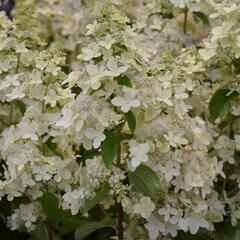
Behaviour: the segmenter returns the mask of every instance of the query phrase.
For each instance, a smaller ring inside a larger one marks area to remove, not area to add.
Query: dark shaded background
[[[12,19],[11,13],[13,8],[14,8],[15,2],[15,0],[6,0],[8,1],[4,0],[0,0],[0,11],[5,11],[7,16],[11,19]]]

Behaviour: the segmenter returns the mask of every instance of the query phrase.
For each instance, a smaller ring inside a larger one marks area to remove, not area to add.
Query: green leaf
[[[155,197],[160,188],[159,181],[159,180],[156,174],[153,170],[148,167],[144,165],[140,165],[134,172],[128,172],[128,175],[129,183],[134,186],[133,187],[136,191],[140,192],[146,195],[146,196]]]
[[[64,64],[66,65],[62,65],[61,67],[62,71],[66,74],[69,74],[71,72],[71,68],[70,65]]]
[[[43,223],[42,222],[38,224],[34,230],[34,232],[33,230],[30,234],[30,240],[48,240],[48,235],[45,227]]]
[[[72,216],[70,212],[68,212],[64,211],[64,212],[61,218],[61,223],[63,224],[59,224],[56,228],[58,228],[59,233],[61,236],[73,231],[78,227],[86,221],[81,220],[81,216],[77,215]]]
[[[221,122],[218,126],[220,129],[223,129],[228,126],[228,121],[225,120]]]
[[[97,149],[92,149],[90,150],[84,150],[82,154],[81,152],[81,158],[80,156],[81,161],[84,161],[88,159],[92,159],[93,157],[98,155],[99,154],[99,150]]]
[[[239,74],[240,72],[240,60],[238,59],[234,59],[233,58],[232,63],[234,67],[234,70],[235,74]]]
[[[35,229],[30,234],[30,239],[28,240],[49,240],[49,238],[46,228],[46,224],[45,226],[44,222],[39,222],[41,223],[38,223]],[[59,240],[59,236],[57,236],[57,235],[53,230],[52,233],[53,237],[52,240]]]
[[[197,11],[199,12],[193,12],[194,15],[201,20],[204,25],[210,26],[210,24],[207,14],[206,16],[203,12]]]
[[[120,139],[119,139],[117,134],[115,133],[117,132],[111,132],[107,134],[105,139],[102,143],[101,148],[102,149],[101,152],[102,158],[106,166],[109,167],[112,163],[116,156],[118,151],[118,147]]]
[[[122,133],[120,137],[121,137],[121,141],[127,140],[131,140],[134,136],[133,134],[126,133]]]
[[[45,192],[41,199],[42,208],[44,213],[48,218],[50,220],[56,222],[60,222],[61,220],[62,215],[62,211],[59,207],[58,202],[58,198],[53,194],[49,192],[46,193]]]
[[[11,209],[13,209],[20,208],[18,207],[22,204],[25,204],[23,205],[30,203],[31,201],[29,198],[24,196],[25,197],[20,197],[14,198],[12,202],[11,203]]]
[[[18,108],[20,111],[23,116],[26,111],[26,105],[23,101],[19,100],[15,100],[15,104]]]
[[[62,154],[58,151],[57,146],[57,144],[53,142],[53,139],[55,138],[51,137],[45,142],[45,144],[51,152],[63,159],[63,158]]]
[[[132,131],[130,132],[134,132],[136,128],[136,119],[134,114],[130,111],[129,112],[125,114],[126,119],[130,130]]]
[[[105,228],[114,228],[113,225],[107,222],[103,221],[99,222],[87,222],[78,227],[75,231],[75,240],[83,240],[92,233],[100,229]]]
[[[111,237],[115,235],[116,233],[115,229],[111,228],[105,228],[98,230],[98,234],[97,238],[98,240],[102,240],[111,239]],[[95,237],[94,239],[96,239]]]
[[[108,190],[107,188],[103,188],[103,189],[97,192],[95,196],[96,197],[94,197],[85,203],[85,205],[80,209],[82,214],[84,215],[86,213],[99,203],[104,200],[109,196],[108,194]]]
[[[234,227],[230,225],[226,226],[223,228],[223,234],[226,240],[234,240],[236,237],[237,231],[236,227]]]
[[[52,140],[55,138],[51,137],[49,138],[48,139],[45,143],[50,150],[54,153],[56,153],[57,148],[57,144],[52,142]]]
[[[208,236],[200,234],[199,235],[197,234],[198,235],[193,235],[189,233],[179,232],[179,234],[178,234],[180,238],[180,239],[189,240],[213,240],[213,238],[211,238]]]
[[[117,81],[119,85],[123,85],[131,88],[133,87],[131,82],[130,80],[126,75],[122,74],[118,76],[113,79]]]
[[[96,64],[102,61],[103,60],[103,56],[101,54],[101,56],[93,58],[94,62],[94,64]]]
[[[53,224],[56,229],[58,229],[60,235],[63,235],[67,233],[72,231],[85,222],[83,220],[82,221],[79,215],[77,215],[73,216],[69,211],[65,211],[60,208],[59,207],[58,198],[53,194],[49,192],[46,193],[45,192],[43,196],[41,199],[42,208],[44,213],[47,217]]]
[[[232,99],[238,96],[239,96],[238,92],[229,90],[227,89],[219,89],[221,90],[217,90],[211,99],[209,105],[209,109],[210,115],[213,121],[215,121],[218,117],[223,109],[224,109],[224,105]]]
[[[230,223],[224,223],[224,225],[222,225],[218,228],[217,229],[217,233],[222,235],[224,236],[224,240],[235,240],[236,238],[237,231],[237,227],[233,227]]]

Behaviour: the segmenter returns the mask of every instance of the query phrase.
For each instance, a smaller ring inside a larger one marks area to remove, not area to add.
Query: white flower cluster
[[[59,206],[73,215],[81,214],[85,206],[99,198],[100,209],[104,214],[111,210],[110,216],[118,215],[112,205],[120,206],[129,219],[124,225],[126,239],[172,239],[182,232],[196,234],[207,231],[214,232],[217,224],[227,219],[234,227],[240,223],[240,170],[239,166],[240,138],[239,106],[240,80],[240,68],[239,57],[240,41],[239,32],[240,26],[238,1],[209,1],[143,0],[101,1],[77,1],[73,0],[39,1],[24,0],[17,3],[13,21],[8,20],[4,14],[0,13],[0,153],[1,160],[0,179],[0,200],[14,202],[16,198],[26,197],[32,203],[21,205],[8,217],[8,226],[14,231],[24,226],[29,231],[34,230],[36,223],[45,217],[40,204],[43,193],[50,192],[58,196]],[[208,37],[202,41],[202,34],[206,29],[192,16],[191,11],[199,13],[204,7],[212,14],[212,25]],[[184,35],[182,28],[182,11],[186,7],[188,11],[188,34]],[[210,104],[215,101],[211,97],[221,89],[228,94],[218,97],[213,110]],[[23,14],[30,5],[33,12],[28,16]],[[90,209],[81,216],[91,218]],[[142,173],[143,165],[148,171]],[[217,116],[212,120],[212,111]],[[228,101],[223,104],[223,97]],[[198,44],[195,35],[200,39]]]
[[[22,227],[26,228],[29,232],[34,230],[36,226],[37,222],[41,216],[41,210],[39,204],[35,203],[31,203],[29,204],[22,204],[16,209],[12,215],[8,217],[7,222],[8,227],[12,230],[16,230]]]

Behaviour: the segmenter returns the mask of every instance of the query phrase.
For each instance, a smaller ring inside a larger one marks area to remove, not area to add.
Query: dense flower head
[[[34,232],[45,224],[47,229],[52,223],[57,233],[64,235],[72,231],[64,228],[62,233],[59,228],[67,219],[74,224],[90,224],[99,221],[103,227],[115,228],[120,235],[119,225],[115,227],[115,219],[123,216],[124,240],[149,239],[172,239],[176,237],[209,233],[212,237],[221,223],[230,223],[234,227],[240,224],[240,185],[239,162],[240,140],[239,106],[240,82],[239,78],[240,36],[239,8],[238,1],[142,0],[87,1],[63,0],[40,1],[24,0],[17,3],[13,15],[13,21],[9,20],[4,13],[0,12],[0,155],[1,159],[0,178],[0,200],[12,206],[6,218],[6,225],[12,230]],[[59,218],[54,222],[45,201],[50,204]],[[29,14],[24,14],[24,9],[29,9]],[[119,236],[110,236],[115,240]]]

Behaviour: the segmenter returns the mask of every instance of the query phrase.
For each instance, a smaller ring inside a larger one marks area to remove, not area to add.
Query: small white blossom
[[[125,93],[123,97],[118,96],[112,99],[112,101],[111,101],[114,106],[121,107],[121,110],[126,113],[132,109],[130,108],[136,108],[140,106],[140,102],[136,97],[136,96],[138,92],[137,90],[125,87],[124,86],[123,92]]]
[[[12,75],[5,76],[7,77],[3,80],[2,81],[0,84],[0,90],[7,88],[11,86],[12,86],[16,87],[20,85],[20,82],[18,81],[19,75],[17,74],[15,75],[10,76]]]
[[[62,115],[63,115],[61,119],[60,120],[56,122],[56,126],[59,127],[67,128],[71,126],[76,118],[77,118],[77,114],[75,117],[73,111],[69,108],[68,107],[64,107],[62,111]]]
[[[95,58],[101,56],[101,54],[99,46],[96,44],[93,44],[89,45],[89,46],[82,49],[82,55],[81,53],[78,57],[79,59],[83,59],[84,61],[88,61],[92,59],[93,58]]]
[[[148,160],[147,152],[148,153],[150,149],[150,147],[148,143],[144,143],[140,144],[135,141],[136,140],[131,140],[129,143],[130,149],[131,165],[134,168],[132,169],[136,169],[141,163],[142,162],[147,162]]]
[[[180,164],[178,162],[172,161],[168,161],[165,165],[164,167],[161,167],[161,171],[165,174],[165,178],[167,182],[170,182],[174,176],[176,176],[180,175]]]
[[[107,36],[103,38],[99,43],[99,45],[106,48],[106,49],[110,49],[112,45],[113,44],[115,43],[115,39],[112,38],[111,35],[107,34],[109,35],[105,35]]]
[[[18,124],[18,134],[24,139],[30,138],[31,139],[35,141],[39,140],[38,139],[37,131],[39,126],[37,123],[33,122],[32,122],[23,121]]]
[[[190,215],[192,216],[187,217],[188,224],[190,233],[192,234],[196,234],[198,232],[199,228],[203,228],[208,229],[209,225],[209,224],[204,218],[199,215],[195,214]]]
[[[102,141],[104,141],[105,137],[104,133],[103,135],[104,128],[102,126],[98,125],[98,126],[95,127],[97,128],[88,128],[85,130],[85,134],[87,138],[91,139],[93,142],[93,146],[95,149],[99,148],[99,145],[100,147]]]
[[[63,195],[63,201],[64,199],[63,205],[62,203],[64,209],[71,209],[71,210],[72,215],[76,215],[79,212],[81,205],[82,207],[85,202],[85,193],[83,189],[79,189],[81,190],[75,190],[71,192],[68,192]]]
[[[22,226],[26,228],[28,232],[32,231],[35,229],[37,221],[40,216],[41,212],[40,211],[40,206],[37,205],[39,204],[31,203],[26,205],[21,204],[17,210],[16,208],[13,214],[7,218],[7,224],[10,228],[12,231],[16,230]]]
[[[128,67],[129,66],[124,66],[118,67],[118,65],[114,58],[112,58],[108,61],[107,65],[110,72],[110,75],[116,77],[114,76],[118,76],[127,71]]]
[[[149,197],[142,197],[139,204],[134,205],[134,211],[136,214],[140,214],[143,218],[147,219],[151,214],[155,208],[155,205],[154,204]]]
[[[24,42],[21,43],[17,45],[16,46],[16,52],[19,53],[27,53],[28,51],[28,49],[26,47]]]

